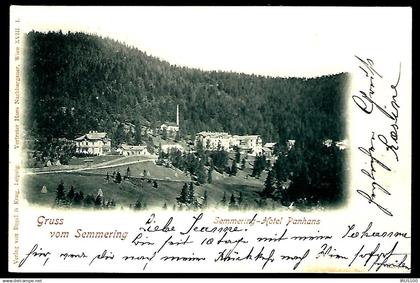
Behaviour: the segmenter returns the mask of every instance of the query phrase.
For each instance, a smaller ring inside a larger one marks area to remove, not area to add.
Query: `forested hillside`
[[[138,126],[146,120],[151,122],[152,126],[157,126],[160,121],[175,121],[176,104],[179,104],[181,114],[180,121],[182,134],[193,134],[202,130],[227,131],[233,134],[261,134],[264,141],[280,141],[288,139],[309,140],[329,139],[338,140],[344,138],[344,121],[345,113],[342,103],[348,75],[345,73],[310,79],[296,78],[278,78],[217,71],[211,72],[176,66],[146,54],[138,49],[110,39],[82,33],[41,32],[30,32],[27,36],[25,71],[26,75],[28,100],[28,127],[33,135],[51,138],[63,137],[71,139],[90,130],[107,131],[113,138],[119,122],[128,121]]]

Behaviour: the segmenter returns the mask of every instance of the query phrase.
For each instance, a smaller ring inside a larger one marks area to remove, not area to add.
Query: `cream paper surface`
[[[383,8],[227,7],[33,7],[11,6],[9,121],[9,193],[10,224],[9,229],[9,271],[14,272],[73,272],[188,273],[215,272],[268,273],[297,272],[408,273],[411,266],[411,65],[412,16],[410,8]],[[179,211],[151,209],[136,212],[127,209],[106,211],[57,209],[29,204],[24,197],[24,182],[28,169],[23,167],[21,147],[22,133],[21,123],[25,115],[25,83],[21,73],[25,45],[23,35],[31,31],[79,31],[106,36],[125,42],[172,63],[207,70],[224,70],[275,76],[311,77],[348,71],[352,78],[346,94],[346,104],[350,170],[346,205],[338,209],[302,211],[289,209],[239,212],[220,209],[201,211]],[[83,232],[109,232],[110,238],[83,238]],[[54,225],[39,223],[45,218],[56,220]],[[315,224],[301,224],[308,220]],[[372,187],[375,195],[372,200]]]

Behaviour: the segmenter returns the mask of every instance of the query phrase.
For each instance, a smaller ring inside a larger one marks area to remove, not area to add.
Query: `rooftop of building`
[[[120,147],[121,148],[124,150],[135,150],[133,151],[139,150],[143,150],[147,147],[143,145],[135,145],[121,144]]]
[[[275,146],[277,144],[274,142],[269,142],[271,143],[266,143],[264,146],[264,147],[269,148],[271,148]]]
[[[91,140],[99,140],[108,139],[107,137],[107,133],[105,132],[89,131],[89,133],[81,136],[75,139],[77,141],[86,140],[84,139]]]
[[[260,135],[234,135],[233,138],[240,139],[255,139],[260,137]]]
[[[225,136],[227,137],[232,136],[226,132],[213,132],[207,131],[203,131],[198,133],[195,135],[208,136],[216,137],[219,136]]]

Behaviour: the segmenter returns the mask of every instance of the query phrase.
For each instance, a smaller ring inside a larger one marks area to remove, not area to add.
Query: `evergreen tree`
[[[163,152],[161,143],[159,143],[158,152],[158,160],[159,162],[163,162],[163,161],[165,157],[165,153]]]
[[[79,192],[76,192],[74,195],[73,201],[72,204],[77,206],[81,204],[82,200],[81,196]]]
[[[227,152],[222,149],[219,150],[215,151],[214,151],[210,154],[214,165],[215,167],[221,169],[219,170],[224,170],[229,159]]]
[[[79,191],[79,197],[82,202],[84,199],[84,195],[83,191]]]
[[[205,154],[204,156],[204,149],[203,144],[201,140],[198,140],[195,147],[197,154],[198,157],[200,158],[204,158]]]
[[[207,179],[207,183],[210,183],[208,184],[212,183],[212,174],[213,170],[211,167],[208,171]]]
[[[240,207],[243,203],[243,195],[242,191],[240,191],[238,200],[238,204]]]
[[[194,186],[192,182],[189,185],[187,193],[186,203],[193,207],[196,207],[197,205],[197,201],[194,194]]]
[[[273,168],[269,171],[273,171],[273,177],[277,182],[276,186],[281,188],[282,183],[288,180],[289,178],[289,174],[292,172],[289,164],[288,157],[284,156],[285,155],[280,155],[274,163]]]
[[[135,144],[141,145],[142,143],[143,138],[142,137],[142,131],[141,126],[140,124],[136,124],[135,126],[135,130],[134,139]]]
[[[208,205],[208,194],[206,189],[204,192],[202,206],[202,208],[206,208]]]
[[[204,161],[202,160],[200,160],[196,169],[196,173],[198,182],[202,184],[204,184],[206,181],[206,177],[204,165]]]
[[[235,159],[232,163],[232,165],[230,171],[230,175],[232,176],[236,176],[237,172],[237,164]]]
[[[118,172],[116,173],[115,182],[117,183],[121,183],[122,179],[120,172]]]
[[[121,122],[118,126],[114,135],[114,140],[116,145],[118,145],[126,142],[126,135],[124,129],[124,127],[122,123]]]
[[[67,198],[70,202],[73,201],[74,197],[75,197],[75,193],[74,188],[72,185],[67,195]]]
[[[240,162],[240,158],[241,156],[239,150],[239,149],[236,145],[234,149],[235,153],[235,162],[238,163]]]
[[[227,201],[226,197],[226,193],[224,190],[223,196],[221,201],[221,205],[224,206],[225,206]]]
[[[162,133],[162,138],[163,140],[167,140],[168,138],[168,133],[166,128],[167,127],[163,128]]]
[[[237,206],[235,197],[233,193],[232,192],[229,203],[229,208],[232,209],[236,208]]]
[[[150,154],[156,153],[155,152],[155,145],[154,145],[152,137],[149,136],[146,142],[147,150]]]
[[[97,208],[98,207],[102,206],[102,204],[103,198],[99,195],[97,195],[95,199],[94,204]]]
[[[63,181],[61,181],[58,186],[56,190],[56,201],[58,204],[62,203],[65,199],[65,192],[64,185]]]
[[[143,208],[144,208],[141,202],[141,199],[138,199],[135,204],[134,207],[135,210],[139,210]]]
[[[156,180],[153,181],[153,186],[154,188],[158,188],[158,184]]]
[[[181,139],[180,133],[181,132],[177,131],[174,139],[175,142],[179,142]]]
[[[244,157],[241,162],[241,169],[244,170],[246,165],[246,161]]]
[[[274,174],[272,170],[271,169],[268,173],[267,177],[264,184],[265,184],[265,186],[262,192],[262,196],[267,197],[272,197],[273,193],[275,189],[274,184]]]
[[[266,161],[265,156],[257,156],[254,162],[252,173],[252,175],[251,176],[259,178],[262,172],[265,168],[266,165]]]
[[[165,210],[167,209],[167,203],[165,202],[162,208]]]
[[[177,197],[177,201],[182,204],[187,204],[188,192],[188,187],[187,183],[184,183],[184,186],[183,186],[179,196]]]

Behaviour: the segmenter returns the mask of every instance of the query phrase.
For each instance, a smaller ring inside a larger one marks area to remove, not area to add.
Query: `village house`
[[[165,130],[169,136],[175,136],[179,131],[179,105],[177,105],[176,110],[176,123],[172,122],[166,122],[162,124],[161,125],[159,129],[162,134]]]
[[[241,152],[243,152],[253,156],[261,155],[263,150],[262,141],[261,137],[258,135],[235,135],[231,137],[231,142],[230,146],[232,147],[237,146]]]
[[[263,155],[270,159],[274,157],[274,148],[276,145],[276,143],[272,142],[265,144],[262,149]]]
[[[89,133],[79,137],[75,139],[76,147],[76,153],[88,154],[95,155],[102,155],[110,152],[111,148],[111,139],[107,137],[107,133],[105,132],[89,131]]]
[[[179,131],[179,127],[176,123],[170,122],[165,122],[167,123],[163,123],[160,127],[160,130],[161,132],[166,131],[168,135],[174,135]]]
[[[331,147],[333,144],[334,143],[332,139],[327,139],[323,141],[323,145],[327,147]]]
[[[340,148],[338,149],[340,150],[344,150],[348,148],[349,147],[348,144],[348,140],[346,139],[344,140],[342,140],[335,143],[336,147]]]
[[[292,150],[290,149],[293,148],[296,142],[296,140],[288,140],[287,143],[288,150]]]
[[[340,150],[344,150],[348,148],[349,147],[349,143],[347,139],[346,139],[339,141],[335,141],[335,142],[331,139],[327,139],[323,141],[323,145],[327,147],[335,146],[336,147]]]
[[[134,145],[121,144],[117,150],[117,153],[118,151],[120,155],[129,156],[142,156],[151,154],[147,151],[147,146],[137,145],[138,146]]]

